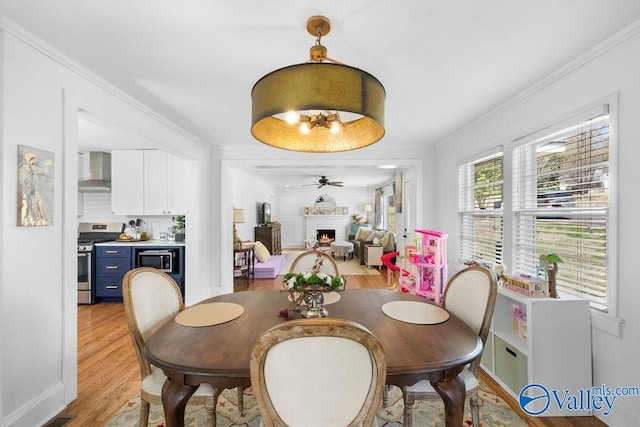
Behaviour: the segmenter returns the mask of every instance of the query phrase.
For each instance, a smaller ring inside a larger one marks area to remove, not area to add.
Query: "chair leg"
[[[140,410],[139,425],[143,427],[147,427],[149,422],[150,403],[141,398],[140,406]]]
[[[480,423],[479,422],[479,402],[478,397],[479,396],[475,395],[470,397],[470,409],[472,421],[472,426],[475,427],[479,427]]]
[[[210,427],[216,427],[217,420],[216,419],[216,401],[213,396],[211,397],[206,397],[205,402],[205,409],[207,413],[206,417],[207,425]]]
[[[244,389],[243,387],[237,387],[237,393],[238,405],[238,409],[239,413],[242,413],[244,410],[243,402],[244,396],[243,397]]]
[[[415,401],[415,397],[413,393],[407,393],[405,389],[404,394],[404,406],[403,425],[406,427],[412,427],[412,412]]]
[[[390,386],[386,384],[383,390],[382,407],[385,408],[388,406],[388,394]]]

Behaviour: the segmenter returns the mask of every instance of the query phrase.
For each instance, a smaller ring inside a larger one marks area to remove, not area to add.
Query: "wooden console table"
[[[250,247],[234,248],[234,279],[239,278],[246,278],[248,287],[250,283],[250,280],[254,282],[255,269],[254,271],[255,261],[254,252],[254,248],[253,243]],[[236,276],[236,271],[240,271],[240,275]]]

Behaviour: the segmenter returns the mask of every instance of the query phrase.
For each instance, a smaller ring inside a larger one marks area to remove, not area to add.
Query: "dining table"
[[[234,293],[215,296],[186,309],[181,314],[204,303],[213,308],[217,302],[241,307],[241,314],[229,321],[209,326],[186,326],[172,318],[160,326],[148,339],[145,354],[151,364],[163,370],[167,378],[162,391],[166,427],[183,426],[186,402],[200,384],[209,383],[215,390],[215,402],[224,388],[250,387],[250,357],[255,341],[268,329],[286,320],[279,312],[289,306],[288,293],[275,290],[260,290]],[[386,385],[396,385],[402,389],[421,380],[428,380],[443,399],[446,425],[459,427],[463,422],[465,395],[464,382],[458,375],[465,366],[482,353],[482,340],[460,319],[450,312],[445,320],[427,324],[398,320],[382,310],[394,301],[411,301],[429,304],[428,300],[411,294],[387,290],[359,289],[347,289],[338,293],[338,300],[325,306],[329,317],[342,318],[357,322],[368,329],[378,338],[385,352],[387,365]],[[292,372],[292,382],[296,378]],[[337,360],[329,363],[341,363]]]

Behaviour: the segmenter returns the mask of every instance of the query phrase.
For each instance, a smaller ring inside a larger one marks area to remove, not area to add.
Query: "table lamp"
[[[240,238],[238,237],[236,225],[238,223],[245,223],[244,209],[233,208],[233,223],[234,227],[233,232],[234,245],[237,249],[241,249],[242,245]]]
[[[366,214],[366,223],[369,224],[369,213],[373,211],[373,208],[371,204],[365,204],[363,208]]]

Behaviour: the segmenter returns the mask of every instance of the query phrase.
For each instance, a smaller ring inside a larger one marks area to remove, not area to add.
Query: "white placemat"
[[[187,308],[176,315],[175,321],[183,326],[196,327],[212,326],[230,321],[236,319],[244,313],[244,307],[238,304],[225,302],[216,302],[212,303],[200,304]]]
[[[449,313],[445,310],[435,305],[431,304],[414,301],[393,301],[387,303],[382,306],[382,311],[388,316],[394,319],[408,323],[421,324],[437,324],[446,321],[449,317]]]
[[[338,292],[332,291],[333,292],[329,292],[324,295],[324,305],[332,304],[340,300],[341,296]]]

